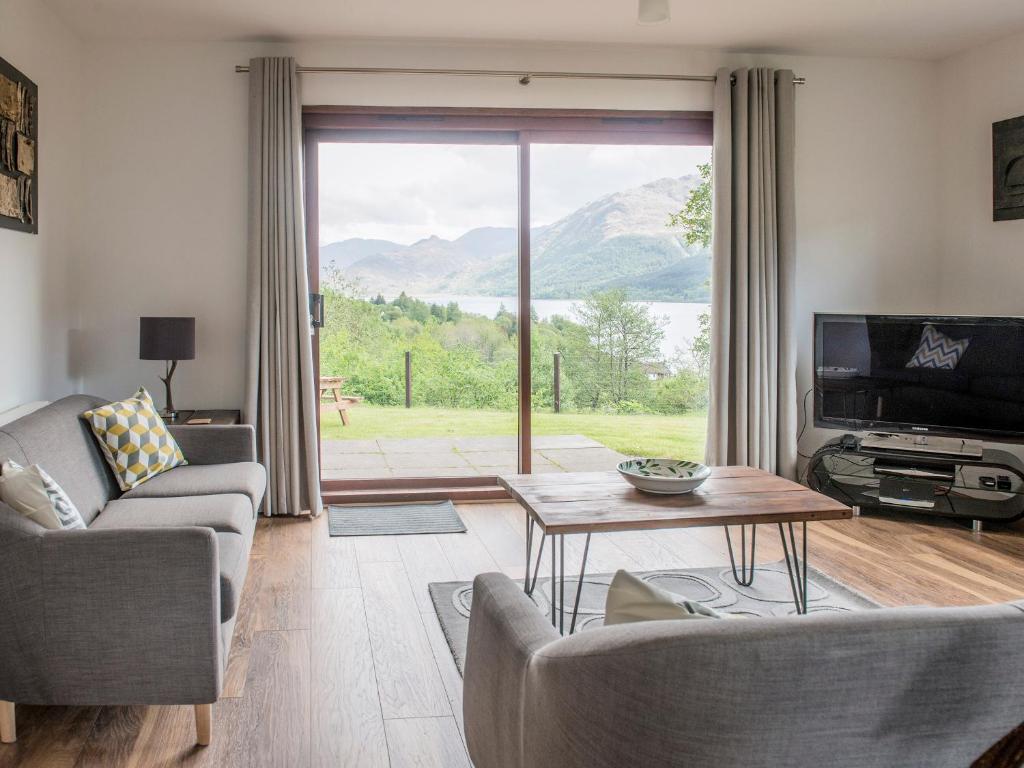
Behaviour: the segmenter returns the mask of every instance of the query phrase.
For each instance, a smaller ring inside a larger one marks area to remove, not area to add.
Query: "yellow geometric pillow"
[[[87,419],[108,463],[113,470],[122,491],[128,491],[162,472],[187,463],[179,447],[160,416],[148,392],[141,386],[134,397],[99,407],[83,413],[82,417]]]

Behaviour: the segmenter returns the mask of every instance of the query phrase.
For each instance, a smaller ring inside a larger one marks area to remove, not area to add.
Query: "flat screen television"
[[[994,440],[1024,441],[1024,318],[815,314],[815,425],[826,428],[984,437]]]

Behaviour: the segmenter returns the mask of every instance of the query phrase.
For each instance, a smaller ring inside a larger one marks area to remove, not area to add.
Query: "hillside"
[[[578,298],[596,289],[623,287],[633,299],[701,302],[708,301],[709,253],[698,246],[687,246],[679,231],[665,227],[670,213],[680,209],[699,178],[692,175],[679,178],[666,178],[597,199],[552,224],[532,229],[533,257],[532,283],[534,297],[556,299]],[[383,240],[352,239],[327,245],[320,248],[321,270],[337,269],[344,277],[358,281],[364,294],[397,295],[401,290],[411,295],[443,294],[514,295],[517,288],[517,234],[515,228],[483,227],[471,230],[453,241],[433,236],[407,246]]]

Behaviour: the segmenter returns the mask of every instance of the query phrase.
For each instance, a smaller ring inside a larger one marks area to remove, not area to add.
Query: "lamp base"
[[[166,377],[159,377],[165,386],[165,407],[160,415],[165,421],[176,421],[178,416],[178,412],[174,407],[171,389],[171,380],[178,361],[167,361]]]

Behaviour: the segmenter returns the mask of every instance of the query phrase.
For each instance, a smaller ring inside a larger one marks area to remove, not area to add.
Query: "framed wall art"
[[[36,84],[0,57],[0,227],[38,234],[38,90]]]
[[[993,220],[998,221],[1024,218],[1024,116],[993,123],[992,130],[993,162]]]

